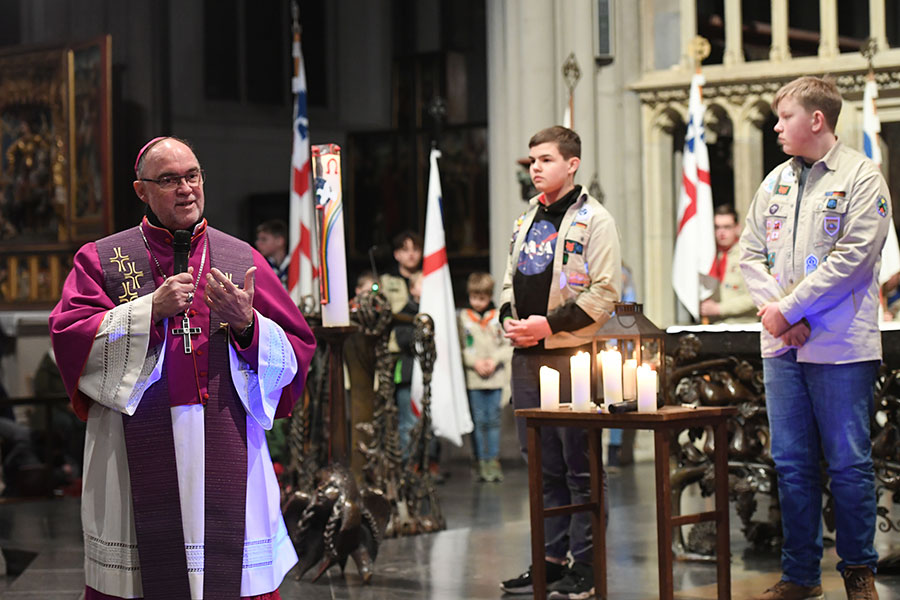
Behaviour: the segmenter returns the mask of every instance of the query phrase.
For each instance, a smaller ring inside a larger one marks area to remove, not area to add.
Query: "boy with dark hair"
[[[512,400],[516,409],[540,407],[539,368],[546,365],[560,372],[560,398],[570,398],[569,358],[580,350],[589,350],[593,334],[610,317],[621,291],[621,258],[616,224],[609,212],[580,185],[575,185],[574,178],[580,164],[581,140],[571,129],[555,126],[536,133],[529,142],[530,176],[540,194],[530,200],[528,209],[515,223],[500,301],[501,322],[514,347],[511,365]],[[588,598],[594,594],[591,527],[588,513],[546,518],[546,571],[550,598]],[[590,502],[590,486],[586,431],[575,428],[544,428],[541,433],[544,505],[550,507]],[[520,576],[503,582],[500,587],[507,593],[533,593],[531,568]],[[527,460],[525,419],[517,418],[517,431],[523,454]],[[567,568],[567,555],[571,552],[574,564]]]
[[[290,262],[290,257],[287,250],[287,227],[283,220],[273,219],[264,222],[257,226],[256,233],[255,247],[266,259],[275,272],[277,277],[281,280],[283,286],[287,287],[288,270]]]
[[[409,278],[415,272],[420,270],[423,250],[423,237],[410,230],[405,230],[396,235],[393,239],[393,255],[396,262],[396,268],[380,276],[381,291],[386,297],[390,303],[394,314],[401,312],[409,299]]]
[[[717,249],[716,258],[709,275],[718,282],[715,295],[700,302],[700,314],[711,322],[740,323],[757,321],[755,305],[747,290],[740,268],[741,251],[738,242],[741,230],[737,213],[732,204],[721,204],[714,209],[714,224]]]
[[[880,255],[891,220],[889,190],[878,168],[868,158],[838,142],[834,129],[842,102],[833,80],[803,76],[781,87],[772,103],[778,119],[774,128],[785,153],[793,157],[770,172],[756,192],[741,239],[743,275],[762,319],[761,348],[772,454],[776,467],[783,528],[782,579],[755,600],[784,600],[824,597],[821,586],[822,530],[822,501],[821,460],[825,458],[835,507],[836,549],[848,599],[878,599],[873,577],[878,557],[873,545],[877,510],[870,437],[870,416],[873,409],[875,380],[882,356],[878,323]]]

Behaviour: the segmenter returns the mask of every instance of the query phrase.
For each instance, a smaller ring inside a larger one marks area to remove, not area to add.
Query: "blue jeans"
[[[586,430],[572,427],[541,427],[543,491],[544,507],[553,507],[590,502],[590,479]],[[511,363],[511,383],[514,409],[540,408],[540,390],[539,371],[541,366],[548,366],[560,371],[560,402],[569,402],[571,397],[569,355],[528,354],[515,351]],[[563,559],[570,550],[576,561],[592,563],[592,539],[591,517],[589,511],[545,519],[545,553],[548,558]],[[528,461],[525,419],[516,417],[517,431],[523,457]],[[604,469],[603,478],[604,499],[608,498],[606,473]]]
[[[409,452],[410,433],[415,426],[418,419],[413,411],[411,404],[411,384],[397,384],[395,390],[395,398],[397,403],[398,433],[400,449],[404,460],[408,458]]]
[[[842,572],[846,566],[866,565],[875,571],[878,555],[873,545],[875,532],[876,508],[874,473],[871,454],[870,419],[874,402],[874,385],[879,365],[878,361],[837,364],[797,363],[795,349],[779,356],[763,360],[767,409],[771,439],[771,453],[776,465],[784,541],[782,552],[783,579],[802,585],[816,585],[821,581],[822,535],[822,500],[821,459],[825,459],[835,505],[836,549],[841,560],[837,566]]]
[[[474,426],[473,439],[476,457],[480,460],[489,460],[496,459],[499,454],[501,411],[500,405],[502,389],[468,389],[468,396],[471,414]]]

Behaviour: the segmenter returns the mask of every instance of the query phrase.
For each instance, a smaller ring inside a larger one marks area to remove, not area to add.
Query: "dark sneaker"
[[[866,566],[858,566],[854,567],[847,567],[842,574],[844,579],[844,585],[848,600],[878,600],[879,597],[874,585],[874,575],[872,570]]]
[[[821,585],[811,586],[804,586],[788,581],[782,580],[761,594],[752,597],[750,600],[825,600]]]
[[[501,590],[508,594],[533,594],[532,575],[532,566],[529,566],[528,570],[517,577],[502,582],[500,585]],[[546,582],[548,586],[562,579],[567,570],[565,565],[551,562],[545,561]]]
[[[575,562],[570,569],[567,570],[564,577],[552,585],[548,585],[549,599],[554,600],[580,600],[591,598],[595,595],[595,591],[593,573],[593,568],[591,564],[582,562]]]

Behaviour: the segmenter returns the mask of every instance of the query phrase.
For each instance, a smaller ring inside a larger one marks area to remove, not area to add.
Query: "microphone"
[[[173,275],[188,271],[188,258],[190,250],[191,236],[191,232],[187,230],[176,230],[174,234],[173,244],[174,264]]]

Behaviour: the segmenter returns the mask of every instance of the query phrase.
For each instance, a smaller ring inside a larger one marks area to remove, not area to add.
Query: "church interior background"
[[[312,144],[340,144],[345,162],[344,196],[349,282],[374,259],[380,269],[391,265],[391,238],[403,229],[424,230],[429,151],[434,142],[439,146],[448,255],[458,305],[464,301],[466,275],[483,269],[502,280],[512,225],[529,196],[521,181],[529,136],[540,128],[560,123],[571,98],[573,128],[583,137],[583,159],[577,180],[599,196],[618,222],[624,262],[631,268],[644,313],[662,327],[690,321],[672,291],[671,263],[690,80],[695,68],[690,41],[701,34],[712,49],[702,64],[713,201],[734,204],[743,217],[764,174],[784,159],[776,142],[771,100],[781,84],[805,73],[835,76],[845,101],[836,133],[849,146],[861,148],[861,99],[870,63],[860,52],[870,38],[877,44],[870,64],[878,84],[883,164],[897,213],[900,190],[900,2],[883,0],[299,0]],[[78,245],[135,223],[143,211],[131,188],[133,155],[148,138],[167,132],[192,141],[208,175],[206,217],[219,228],[251,242],[256,224],[271,218],[286,219],[291,150],[291,10],[289,0],[180,0],[0,0],[0,357],[0,381],[13,399],[34,395],[33,376],[49,345],[46,320]],[[562,68],[571,55],[581,75],[572,85]]]

